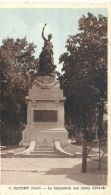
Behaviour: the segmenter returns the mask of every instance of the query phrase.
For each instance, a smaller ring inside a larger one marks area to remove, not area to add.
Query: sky
[[[61,71],[62,65],[63,64],[59,64],[59,59],[60,55],[67,51],[65,45],[69,35],[75,35],[79,32],[78,29],[78,21],[82,16],[83,15],[87,16],[88,11],[96,16],[100,14],[104,16],[107,16],[107,11],[106,9],[98,8],[92,8],[94,9],[88,8],[89,9],[83,8],[32,8],[1,8],[0,11],[0,45],[2,45],[2,40],[8,38],[6,37],[12,38],[16,40],[18,38],[22,39],[26,36],[28,44],[33,42],[37,47],[35,53],[35,57],[39,57],[40,53],[41,53],[44,42],[41,35],[44,24],[47,23],[47,25],[45,29],[45,37],[47,38],[48,34],[52,34],[53,38],[52,36],[51,42],[53,43],[54,59],[54,63],[57,67],[57,71]]]

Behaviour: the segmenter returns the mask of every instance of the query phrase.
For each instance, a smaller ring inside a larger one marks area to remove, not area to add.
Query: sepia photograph
[[[76,6],[72,4],[55,4],[18,3],[14,4],[8,3],[6,4],[1,4],[0,11],[0,57],[1,85],[1,113],[0,117],[1,135],[0,154],[1,152],[1,178],[2,194],[18,194],[22,195],[26,194],[30,195],[39,194],[59,194],[63,195],[70,194],[75,194],[91,192],[105,195],[108,183],[108,18],[108,6],[92,4],[80,4]]]

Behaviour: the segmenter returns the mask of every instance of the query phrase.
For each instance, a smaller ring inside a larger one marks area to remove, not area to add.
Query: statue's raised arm
[[[42,51],[39,57],[39,72],[42,74],[51,75],[49,74],[54,73],[55,69],[56,66],[54,65],[53,52],[53,45],[50,40],[51,40],[52,36],[52,34],[49,34],[47,40],[44,35],[45,26],[48,24],[46,23],[43,28],[42,31],[42,37],[44,41],[44,45],[42,49]]]
[[[44,32],[45,26],[48,24],[46,23],[43,28],[42,33],[42,37],[44,40],[44,41],[48,40],[44,37]]]
[[[44,39],[45,43],[51,42],[50,41],[52,37],[52,34],[50,34],[48,35],[48,39],[45,38],[44,33],[45,26],[48,24],[46,23],[43,28],[42,33],[42,38]]]

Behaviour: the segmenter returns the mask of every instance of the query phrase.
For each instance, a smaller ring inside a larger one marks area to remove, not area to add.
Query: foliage
[[[79,33],[74,36],[69,36],[69,37],[66,43],[67,52],[60,56],[60,63],[63,63],[63,69],[62,67],[63,75],[58,74],[61,85],[61,87],[64,91],[64,93],[67,98],[65,105],[65,109],[67,114],[66,118],[76,124],[80,130],[80,126],[84,127],[84,134],[85,136],[87,126],[90,130],[93,125],[96,119],[96,112],[98,112],[98,124],[99,136],[101,136],[101,132],[102,126],[103,115],[105,111],[105,105],[107,101],[107,18],[100,15],[96,18],[92,13],[88,13],[88,17],[83,16],[79,21],[79,29],[80,33]]]
[[[34,50],[36,46],[32,43],[27,43],[26,38],[22,39],[18,39],[15,41],[12,39],[8,38],[5,40],[3,40],[3,44],[0,48],[0,62],[1,82],[1,121],[6,125],[6,129],[13,129],[13,126],[20,126],[20,122],[26,122],[26,111],[25,96],[27,95],[29,87],[30,87],[32,82],[34,78],[35,73],[38,71],[38,61],[33,55],[35,51]]]
[[[12,126],[10,130],[8,126],[9,125],[2,123],[1,126],[1,145],[6,145],[4,146],[9,145],[18,145],[19,143],[22,139],[22,130],[24,129],[24,125],[20,124],[22,125],[18,126],[15,124],[15,126]]]
[[[91,141],[95,140],[95,131],[93,130],[89,131],[86,131],[86,138],[87,142],[91,142]]]

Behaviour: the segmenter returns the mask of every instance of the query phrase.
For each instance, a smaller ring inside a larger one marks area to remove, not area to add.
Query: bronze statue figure
[[[54,73],[55,68],[56,66],[54,65],[53,56],[53,46],[51,42],[50,41],[52,37],[51,33],[50,35],[49,33],[48,38],[47,40],[44,35],[44,31],[45,27],[47,24],[45,24],[42,31],[42,37],[44,41],[44,47],[41,49],[43,50],[40,55],[39,58],[39,73],[41,73],[43,75],[49,75],[53,73]]]
[[[44,31],[45,27],[47,24],[45,24],[42,31],[42,37],[44,40],[44,45],[43,49],[48,49],[52,52],[53,52],[52,47],[53,49],[53,46],[51,42],[50,41],[52,37],[52,34],[50,34],[48,35],[48,39],[46,39],[44,35]],[[52,53],[52,55],[53,55],[53,54]]]

